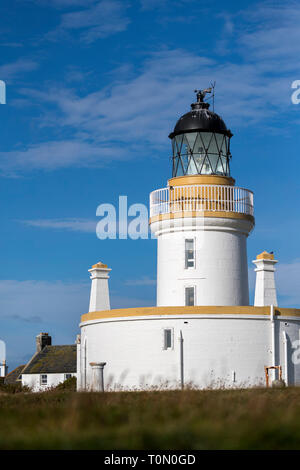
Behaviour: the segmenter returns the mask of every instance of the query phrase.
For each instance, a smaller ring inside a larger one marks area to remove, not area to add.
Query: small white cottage
[[[21,380],[23,386],[28,386],[35,392],[43,391],[56,386],[72,376],[76,376],[76,354],[77,345],[62,345],[52,346],[52,340],[48,333],[40,333],[36,338],[36,342],[37,348],[36,352],[20,373],[19,380]]]

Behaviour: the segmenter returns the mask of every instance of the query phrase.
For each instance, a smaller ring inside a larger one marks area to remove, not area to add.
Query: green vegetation
[[[11,394],[0,391],[0,449],[185,449],[189,450],[200,449],[300,449],[300,388],[287,388],[285,389],[269,389],[198,391],[194,390],[178,391],[125,392],[97,393],[78,393],[63,389],[36,394],[23,392]]]
[[[15,382],[17,383],[9,384],[0,383],[0,396],[1,394],[1,393],[8,394],[12,394],[24,392],[28,392],[31,390],[27,387],[22,385],[20,382]]]

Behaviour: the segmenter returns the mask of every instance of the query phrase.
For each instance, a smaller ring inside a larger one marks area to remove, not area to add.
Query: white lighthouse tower
[[[197,102],[191,105],[191,111],[181,116],[170,136],[173,149],[173,174],[166,188],[155,190],[150,197],[150,226],[158,241],[157,270],[157,306],[232,305],[249,306],[247,251],[246,240],[254,225],[253,208],[253,195],[251,191],[235,186],[235,181],[230,174],[230,141],[232,134],[219,115],[209,110],[209,104],[203,100],[209,90],[197,91]]]
[[[288,385],[300,385],[300,367],[294,345],[299,345],[300,309],[277,307],[274,268],[276,261],[273,253],[263,252],[255,260],[256,281],[255,306],[249,305],[247,249],[247,238],[254,226],[253,195],[251,191],[237,186],[230,173],[230,141],[232,134],[219,115],[209,110],[209,104],[203,100],[210,90],[197,91],[197,101],[189,112],[180,118],[170,136],[173,147],[173,173],[166,187],[152,192],[150,196],[150,227],[157,239],[157,305],[149,307],[110,309],[108,286],[109,269],[100,262],[90,270],[92,282],[89,311],[81,316],[81,334],[78,343],[78,388],[86,390],[135,390],[173,388],[192,386],[197,388],[242,387],[269,385],[269,369]]]

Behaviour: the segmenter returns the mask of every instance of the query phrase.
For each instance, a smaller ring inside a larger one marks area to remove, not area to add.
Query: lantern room
[[[205,90],[194,90],[197,94],[197,102],[191,105],[191,111],[183,115],[177,122],[173,132],[168,136],[172,141],[173,154],[172,158],[173,162],[172,177],[190,175],[215,175],[230,176],[230,161],[231,157],[230,148],[230,140],[233,134],[226,126],[221,117],[209,109],[209,103],[204,101],[205,95],[213,90],[210,88]]]

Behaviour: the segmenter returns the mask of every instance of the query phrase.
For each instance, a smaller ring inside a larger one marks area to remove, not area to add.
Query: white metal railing
[[[185,186],[176,186],[159,189],[150,193],[150,217],[162,214],[189,211],[222,211],[253,215],[253,193],[249,190],[240,187],[220,185],[187,185]]]

